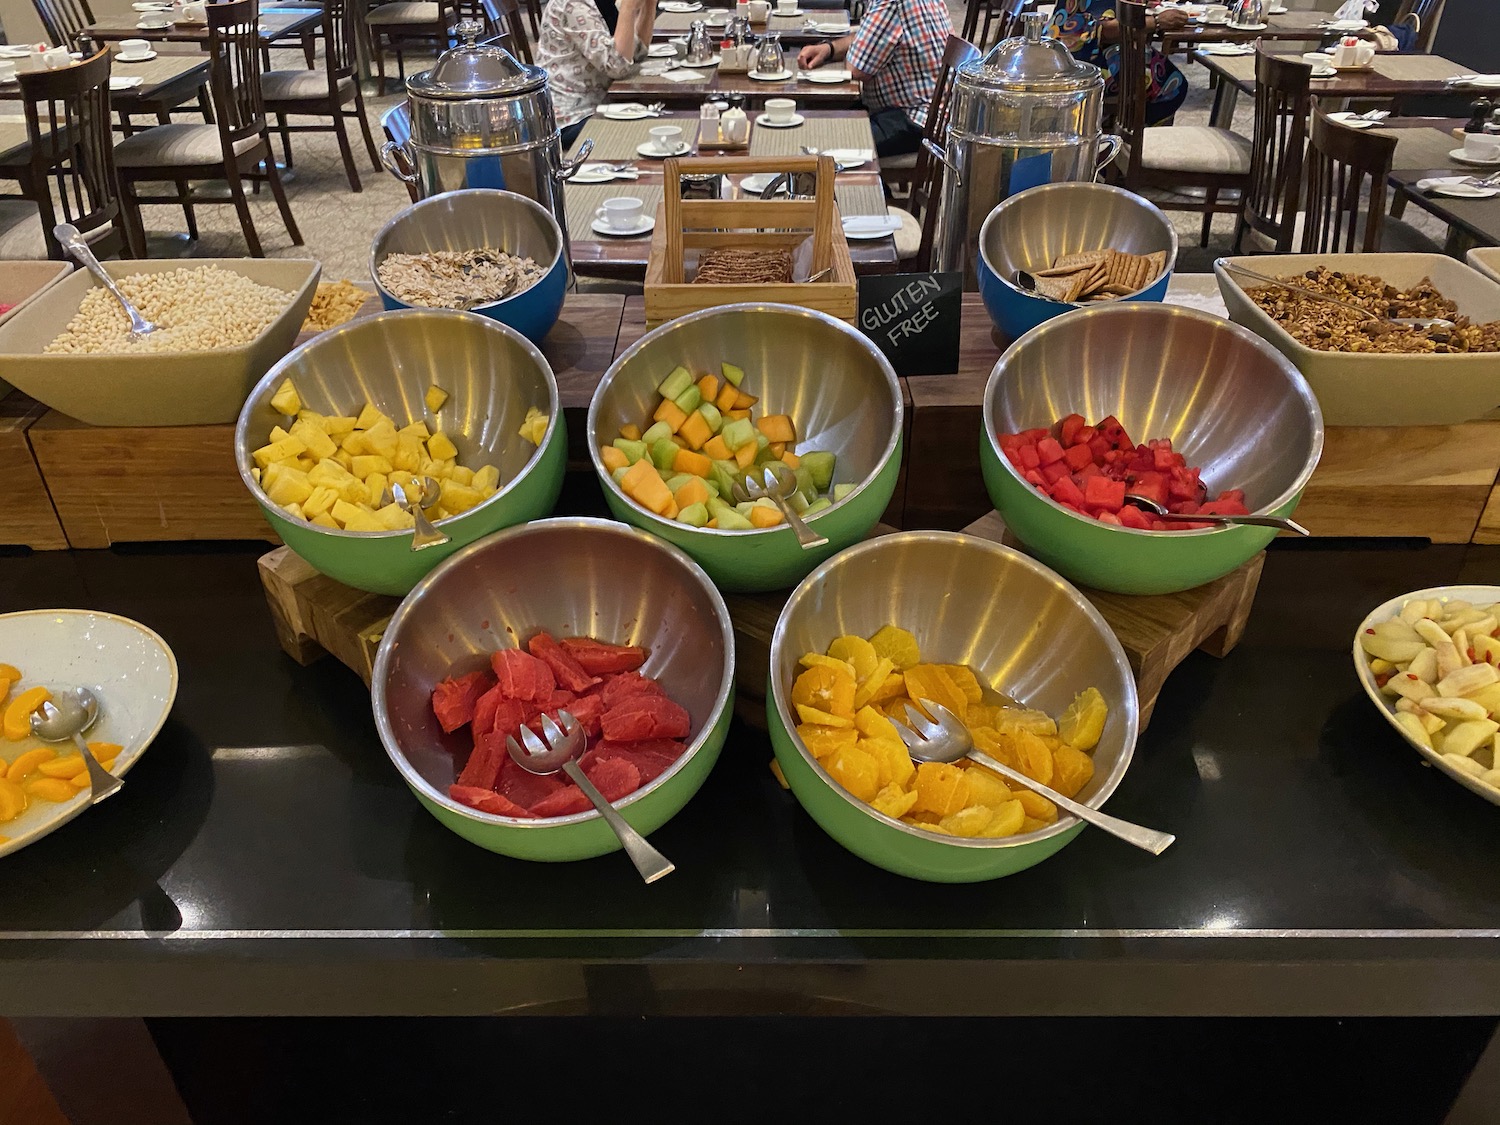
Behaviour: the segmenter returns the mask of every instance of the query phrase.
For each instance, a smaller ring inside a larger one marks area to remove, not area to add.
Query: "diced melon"
[[[717,395],[714,404],[719,411],[727,411],[734,408],[738,397],[738,393],[733,384],[726,382]]]
[[[624,454],[629,464],[634,464],[647,456],[648,450],[647,444],[643,441],[618,438],[613,443],[613,448],[617,449]]]
[[[657,388],[662,397],[669,400],[674,399],[694,383],[691,374],[685,367],[679,365],[673,369]]]
[[[726,362],[721,362],[721,371],[727,383],[737,388],[741,385],[744,377],[744,370],[737,366]]]
[[[428,409],[433,412],[438,412],[449,399],[449,394],[435,384],[430,386],[425,395],[424,400]]]
[[[800,457],[789,450],[784,450],[781,456],[781,460],[791,468],[796,469],[800,464]]]
[[[671,470],[675,462],[675,457],[680,450],[670,437],[658,441],[652,445],[650,449],[651,459],[655,467],[660,470]]]
[[[811,451],[801,455],[800,465],[808,470],[815,488],[820,492],[827,491],[831,484],[836,465],[836,455],[830,452]]]
[[[735,420],[748,420],[751,416],[751,411],[748,409],[730,409],[722,412],[726,419]]]
[[[675,456],[672,468],[678,472],[690,473],[701,478],[705,478],[710,474],[712,467],[712,459],[702,453],[687,450],[679,449]]]
[[[709,521],[707,510],[704,504],[693,504],[686,506],[681,506],[677,518],[678,522],[700,528],[706,526]]]
[[[757,420],[756,425],[760,432],[767,437],[770,442],[792,443],[796,441],[795,429],[790,416],[783,414],[763,415]]]
[[[704,444],[702,453],[713,460],[730,460],[734,452],[729,448],[721,433],[716,435]]]
[[[717,517],[717,525],[719,529],[730,530],[751,530],[754,526],[750,520],[732,509],[720,513]]]
[[[690,414],[696,410],[703,400],[701,394],[696,386],[691,386],[672,399],[681,409]]]
[[[668,399],[664,399],[657,408],[653,415],[654,421],[665,421],[675,435],[687,418],[687,413],[674,402]]]
[[[429,456],[435,460],[445,460],[457,457],[457,449],[445,433],[439,432],[432,435],[426,443]]]
[[[698,379],[697,386],[703,403],[713,403],[717,396],[719,389],[719,380],[712,375],[707,374]]]
[[[295,417],[301,410],[302,406],[300,398],[290,378],[286,378],[271,399],[272,408],[282,414]]]
[[[768,507],[758,505],[752,509],[749,517],[752,525],[759,528],[772,527],[782,523],[784,518],[780,510],[772,506]]]
[[[706,505],[710,495],[708,488],[702,479],[697,477],[690,477],[686,483],[673,490],[674,498],[679,507],[683,508],[698,504]]]
[[[747,469],[754,463],[759,450],[757,445],[753,442],[749,442],[739,448],[735,454],[735,461],[740,469]]]
[[[708,425],[711,432],[718,434],[724,423],[723,415],[716,406],[709,402],[705,402],[699,406],[698,411],[704,418]]]
[[[856,485],[852,483],[839,483],[832,486],[832,497],[835,502],[841,501],[847,497],[855,489]]]
[[[672,429],[667,423],[658,421],[652,424],[641,436],[641,440],[649,446],[660,440],[671,437],[673,433]]]
[[[639,504],[658,514],[662,514],[673,500],[670,492],[650,461],[642,459],[630,468],[621,483],[622,490]]]
[[[632,423],[624,424],[620,429],[620,437],[632,441],[638,441],[642,439],[642,433],[640,427]]]
[[[742,390],[738,390],[735,405],[735,409],[749,409],[756,405],[759,401],[759,397],[749,395]]]
[[[745,420],[738,420],[725,425],[720,434],[729,450],[736,453],[747,444],[754,445],[756,432],[754,426]]]
[[[803,515],[809,517],[817,514],[832,507],[831,501],[826,497],[821,497],[808,506]]]
[[[601,446],[600,453],[601,461],[607,471],[612,472],[617,468],[629,466],[630,461],[623,451],[614,446]]]
[[[695,410],[687,418],[678,431],[679,436],[683,438],[691,450],[700,450],[712,435],[707,421],[701,413]]]

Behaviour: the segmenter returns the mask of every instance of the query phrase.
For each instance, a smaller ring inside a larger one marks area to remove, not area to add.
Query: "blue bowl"
[[[540,343],[558,319],[564,300],[569,273],[564,236],[554,217],[538,203],[520,194],[492,189],[470,189],[440,194],[408,206],[381,229],[372,244],[369,271],[386,310],[414,307],[393,296],[380,282],[377,270],[388,254],[494,248],[548,265],[546,275],[533,286],[510,297],[468,310],[513,328],[534,343]]]
[[[1137,254],[1165,251],[1168,268],[1147,287],[1120,300],[1160,303],[1165,297],[1178,251],[1177,233],[1164,213],[1151,203],[1123,189],[1093,182],[1067,182],[1042,185],[1016,194],[997,206],[980,229],[978,287],[989,315],[1001,333],[1013,340],[1050,319],[1094,304],[1062,303],[1037,296],[1020,289],[1013,280],[1017,269],[1035,273],[1063,255],[1108,248]]]

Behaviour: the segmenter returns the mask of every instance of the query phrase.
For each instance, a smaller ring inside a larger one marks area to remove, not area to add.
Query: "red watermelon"
[[[581,692],[598,683],[598,678],[589,674],[569,653],[565,651],[551,635],[545,632],[539,632],[527,643],[530,654],[546,662],[553,673],[558,684],[572,692]]]
[[[635,695],[606,710],[601,721],[602,733],[607,740],[628,742],[649,739],[688,737],[691,729],[691,718],[686,710],[663,695]]]
[[[473,719],[477,700],[495,684],[489,673],[481,670],[460,677],[447,679],[436,685],[432,694],[432,707],[439,722],[445,732],[450,733],[467,724]]]
[[[450,798],[475,809],[497,815],[521,818],[535,818],[536,814],[516,804],[500,794],[486,788],[473,787],[456,784],[449,788]]]
[[[540,818],[567,816],[587,811],[593,808],[592,804],[576,784],[570,784],[544,798],[531,808],[532,813]]]
[[[503,738],[488,737],[478,740],[456,782],[461,786],[488,789],[493,788],[508,757]]]
[[[605,709],[612,708],[630,696],[644,694],[665,695],[664,689],[653,679],[634,672],[615,674],[607,678],[601,696]]]
[[[547,701],[556,689],[556,681],[550,668],[546,663],[518,649],[508,649],[492,653],[491,661],[500,688],[511,698],[524,701]]]
[[[641,667],[645,660],[646,650],[637,646],[623,646],[607,644],[592,638],[565,638],[560,643],[563,650],[579,664],[587,674],[594,676],[602,676],[614,673],[633,671]]]
[[[530,710],[523,704],[507,696],[499,684],[478,700],[470,729],[477,742],[497,732],[502,742],[505,735],[517,733],[530,714]]]

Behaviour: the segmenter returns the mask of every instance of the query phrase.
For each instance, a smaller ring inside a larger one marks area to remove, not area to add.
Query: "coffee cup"
[[[128,59],[141,57],[149,53],[151,44],[146,39],[122,39],[119,44],[118,57]]]
[[[679,126],[656,126],[649,130],[651,148],[658,153],[670,154],[675,152],[679,147],[683,131]]]
[[[798,0],[775,0],[775,9],[778,15],[791,15],[796,12],[798,5]]]
[[[796,103],[793,99],[783,98],[773,98],[765,100],[765,110],[768,120],[777,124],[789,123],[796,114]]]
[[[639,226],[644,204],[641,199],[630,197],[613,197],[604,200],[602,205],[596,212],[596,217],[612,229],[624,231],[632,230]]]
[[[200,24],[206,23],[206,10],[205,3],[194,0],[182,6],[182,17],[187,23]]]
[[[1465,133],[1463,151],[1466,158],[1484,162],[1500,162],[1500,136],[1482,133]]]
[[[54,47],[42,52],[41,61],[44,68],[48,70],[58,70],[71,65],[72,61],[67,47]]]
[[[15,80],[18,73],[16,63],[8,59],[0,60],[0,83],[7,83]]]
[[[1204,23],[1227,23],[1229,18],[1229,9],[1227,5],[1219,4],[1210,4],[1205,7],[1202,19]]]
[[[767,22],[770,11],[770,3],[766,0],[750,0],[748,6],[748,17],[752,23],[759,24]]]
[[[171,26],[171,21],[166,15],[157,13],[147,13],[140,16],[137,23],[138,29],[149,30],[162,30]]]

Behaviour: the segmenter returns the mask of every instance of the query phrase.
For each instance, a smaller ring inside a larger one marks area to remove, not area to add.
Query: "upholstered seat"
[[[894,233],[894,241],[898,258],[904,261],[916,257],[920,250],[922,230],[920,222],[909,212],[902,208],[888,207],[888,213],[891,218],[899,219],[901,225]]]
[[[1164,126],[1143,129],[1141,166],[1149,170],[1234,175],[1248,175],[1251,167],[1252,146],[1249,140],[1229,130],[1206,126]]]
[[[1436,241],[1407,222],[1385,215],[1381,224],[1380,251],[1386,253],[1407,253],[1442,254],[1444,249]],[[1250,253],[1275,253],[1275,248],[1271,239],[1247,228],[1244,238],[1244,246]],[[1300,210],[1294,218],[1290,253],[1301,253],[1306,214]],[[1355,224],[1355,230],[1364,231],[1368,222],[1368,212],[1361,210]]]
[[[38,207],[34,202],[16,199],[0,199],[0,260],[46,260],[49,256]],[[110,223],[82,233],[86,242],[92,244],[104,239],[115,229]]]
[[[374,25],[407,24],[436,24],[440,18],[440,5],[432,0],[398,0],[398,2],[384,4],[371,10],[366,17],[366,23]]]
[[[118,168],[160,168],[200,166],[222,163],[223,153],[218,126],[206,124],[165,124],[148,129],[121,140],[115,146],[115,161]],[[261,136],[253,135],[235,142],[234,150],[237,155],[248,151],[261,142]]]
[[[262,96],[265,103],[326,99],[328,91],[328,75],[322,70],[271,70],[262,74]],[[338,90],[341,101],[351,98],[354,92],[354,80],[350,77],[342,77],[338,83]]]

